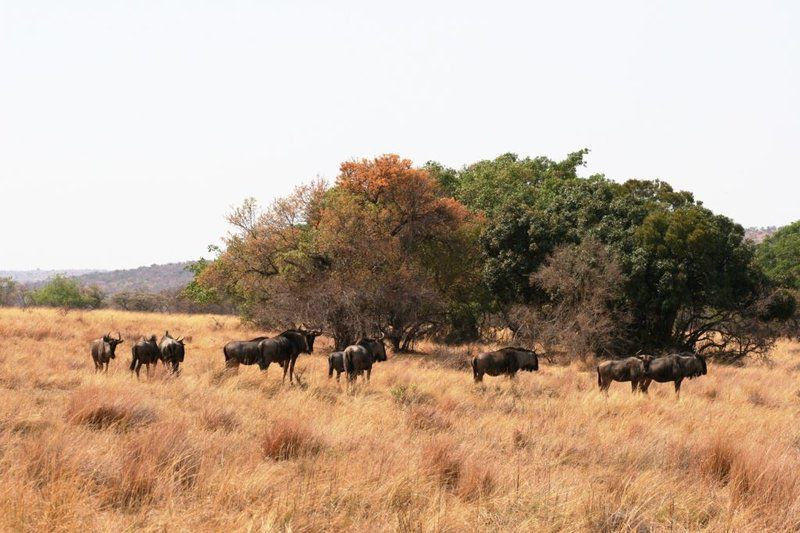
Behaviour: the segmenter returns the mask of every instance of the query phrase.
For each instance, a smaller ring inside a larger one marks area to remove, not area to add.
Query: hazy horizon
[[[584,147],[591,149],[583,175],[602,173],[614,180],[659,178],[692,193],[708,207],[746,226],[781,226],[800,218],[800,182],[791,155],[800,137],[800,39],[800,5],[792,2],[591,2],[587,0],[544,5],[526,3],[406,2],[401,8],[366,2],[118,2],[18,2],[0,1],[0,222],[4,237],[0,255],[0,270],[116,269],[197,259],[229,230],[223,216],[250,195],[265,204],[317,175],[333,180],[342,161],[392,152],[422,164],[431,159],[456,168],[508,152],[557,159]]]

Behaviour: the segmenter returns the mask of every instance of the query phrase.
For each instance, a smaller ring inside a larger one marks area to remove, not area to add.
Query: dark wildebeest
[[[484,374],[492,376],[498,376],[505,373],[512,379],[518,371],[538,371],[538,357],[536,351],[517,347],[507,347],[491,352],[484,352],[473,357],[471,363],[475,382],[482,382]]]
[[[110,333],[92,342],[91,347],[91,352],[95,367],[96,372],[104,370],[107,373],[109,363],[110,359],[114,359],[116,346],[124,342],[121,337],[121,335],[118,331],[118,338],[116,339],[112,338]]]
[[[183,337],[174,339],[167,330],[161,339],[158,346],[161,359],[165,367],[171,368],[171,372],[176,375],[179,373],[179,364],[184,361],[185,351],[185,346]]]
[[[334,371],[336,371],[336,377],[337,383],[340,379],[340,375],[344,372],[344,352],[338,351],[330,354],[328,358],[329,370],[328,376],[329,380],[333,375]]]
[[[598,384],[601,391],[608,391],[612,381],[625,382],[631,381],[632,392],[635,392],[641,385],[645,378],[646,372],[653,359],[651,355],[642,355],[616,360],[603,362],[597,366]]]
[[[347,375],[348,382],[352,382],[356,380],[357,376],[366,372],[366,380],[370,382],[372,365],[376,362],[380,362],[387,361],[385,346],[383,341],[384,335],[376,339],[366,338],[360,339],[356,344],[346,347],[343,353],[343,370]]]
[[[686,378],[690,379],[707,374],[707,365],[704,357],[698,354],[672,354],[654,359],[650,364],[645,376],[644,381],[640,383],[641,390],[646,393],[651,382],[652,381],[663,383],[673,381],[676,394],[679,395],[682,380]]]
[[[225,345],[224,350],[227,367],[234,368],[241,364],[249,365],[258,364],[261,371],[266,371],[271,363],[278,363],[283,369],[283,381],[288,371],[291,383],[293,383],[295,362],[300,353],[312,353],[315,339],[320,333],[316,331],[309,331],[302,329],[290,329],[273,338],[265,338],[261,337],[247,341],[232,341]]]
[[[143,364],[146,366],[146,375],[150,379],[150,364],[154,365],[154,371],[160,357],[160,351],[156,340],[156,336],[152,335],[149,339],[145,338],[135,343],[132,347],[132,358],[130,366],[130,370],[135,372],[138,380],[140,375],[140,369]]]

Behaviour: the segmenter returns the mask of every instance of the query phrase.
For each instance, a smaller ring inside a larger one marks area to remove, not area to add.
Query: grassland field
[[[653,384],[649,396],[632,395],[628,384],[613,384],[609,396],[599,393],[592,361],[550,364],[542,359],[538,373],[520,373],[516,380],[486,377],[482,385],[474,384],[466,361],[485,346],[421,344],[419,355],[394,355],[374,368],[371,383],[348,388],[326,377],[330,339],[319,338],[313,355],[301,355],[297,364],[301,385],[281,385],[281,369],[273,364],[265,376],[255,367],[241,367],[237,375],[225,371],[221,347],[228,341],[260,335],[233,317],[0,308],[0,531],[657,531],[797,531],[800,524],[800,345],[782,341],[774,351],[771,364],[753,362],[741,368],[709,364],[708,376],[684,382],[679,400],[670,384]],[[162,335],[166,329],[189,340],[181,376],[172,379],[161,367],[153,378],[137,380],[128,370],[131,343],[144,335]],[[125,337],[107,375],[95,374],[88,343],[110,330]]]

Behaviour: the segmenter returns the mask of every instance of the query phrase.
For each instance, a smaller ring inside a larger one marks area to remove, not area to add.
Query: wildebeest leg
[[[295,365],[297,359],[296,357],[292,357],[290,362],[289,363],[289,368],[290,386],[293,382],[293,377]]]
[[[649,386],[652,381],[651,379],[645,379],[640,382],[640,389],[644,394],[648,394],[648,390]]]
[[[369,369],[366,369],[366,381],[369,382],[370,382],[371,374],[371,368],[367,368]]]
[[[286,376],[289,369],[289,362],[287,361],[282,365],[283,367],[283,374],[282,383],[286,382],[285,381]]]
[[[135,374],[136,372],[137,381],[140,377],[140,369],[142,365],[142,364],[141,360],[137,360],[135,368]]]
[[[109,366],[110,361],[105,363],[104,373],[107,374]]]
[[[679,379],[675,380],[675,392],[678,397],[680,396],[680,388],[682,380],[683,379]]]

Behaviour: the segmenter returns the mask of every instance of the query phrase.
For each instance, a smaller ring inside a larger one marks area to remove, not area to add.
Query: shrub
[[[101,306],[104,296],[98,287],[84,287],[76,280],[62,276],[55,276],[43,286],[31,292],[29,296],[34,305],[54,307],[75,308],[97,308]]]

